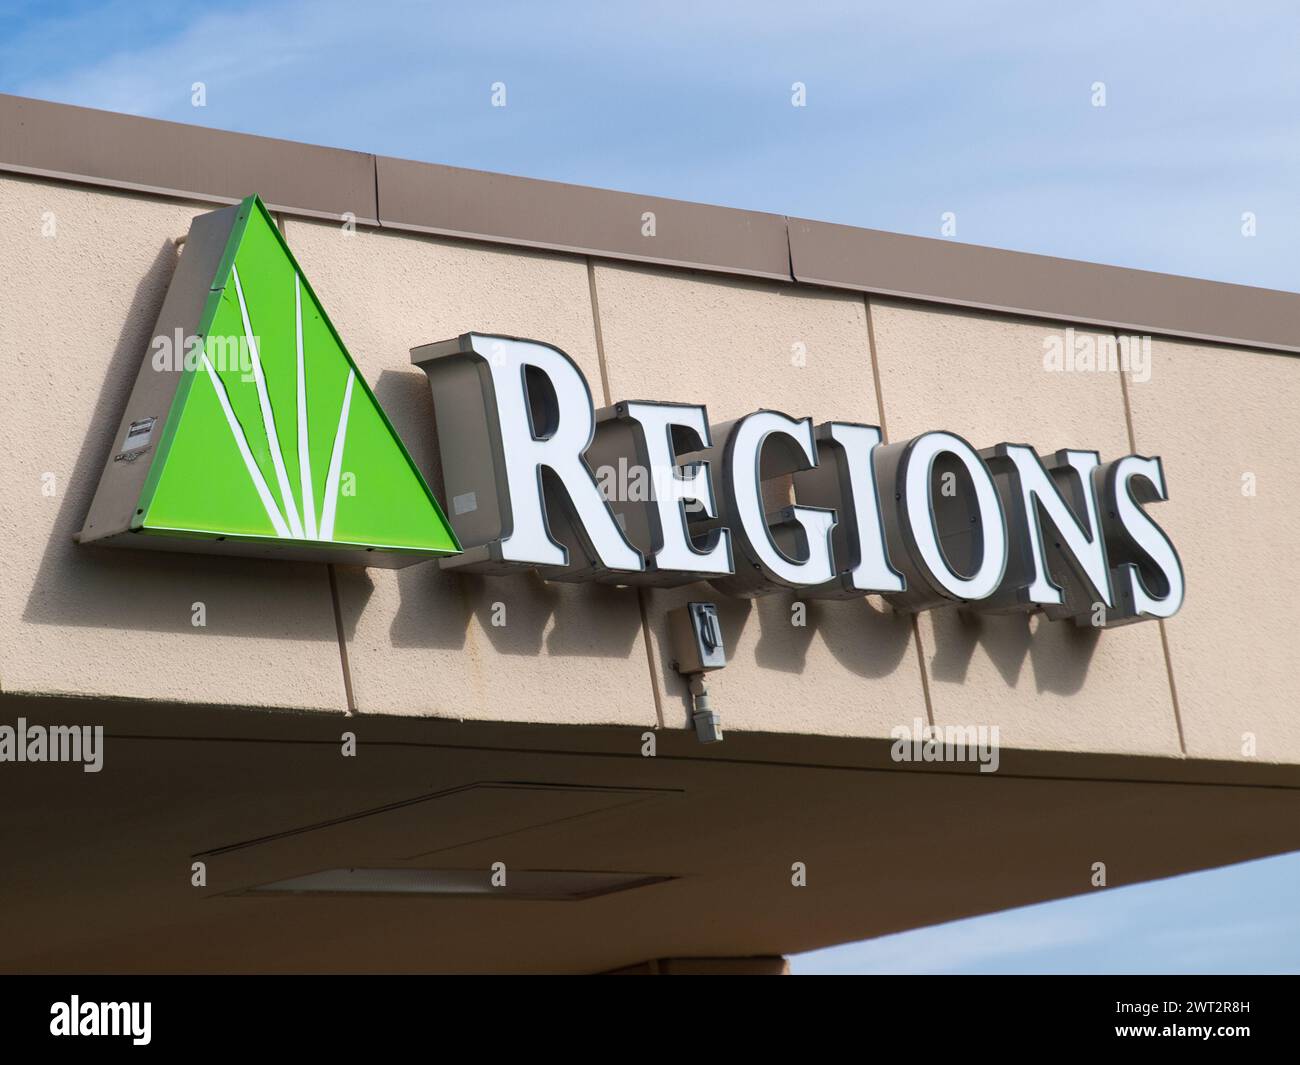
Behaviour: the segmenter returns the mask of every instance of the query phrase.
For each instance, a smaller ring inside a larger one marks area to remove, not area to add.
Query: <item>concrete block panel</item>
[[[1300,445],[1297,399],[1300,395],[1300,360],[1290,356],[1155,339],[1150,382],[1128,386],[1137,450],[1162,454],[1171,498],[1159,507],[1160,522],[1179,549],[1188,589],[1182,611],[1165,624],[1188,756],[1248,760],[1252,736],[1257,760],[1295,762],[1300,756],[1300,674],[1300,575],[1293,561],[1300,536],[1300,486],[1294,468]]]
[[[713,425],[765,407],[815,419],[878,423],[864,301],[857,295],[793,290],[779,285],[604,264],[595,266],[597,299],[611,399],[649,399],[706,404]],[[910,619],[890,613],[877,599],[806,602],[805,625],[795,625],[797,595],[775,594],[752,600],[726,597],[706,583],[668,590],[648,589],[643,593],[653,666],[667,728],[689,725],[688,690],[672,667],[666,613],[693,598],[718,602],[730,664],[708,681],[724,729],[855,736],[885,736],[893,726],[926,714]]]
[[[337,578],[355,706],[361,712],[536,722],[654,725],[657,721],[635,591],[547,582],[534,576],[480,577],[442,573],[433,565],[418,565],[396,573],[339,566]],[[581,368],[598,400],[602,385],[585,259],[459,243],[429,237],[361,230],[350,234],[337,225],[287,220],[287,239],[349,349],[435,493],[442,498],[432,400],[426,376],[410,363],[410,348],[473,330],[534,338],[563,348]]]
[[[933,713],[936,725],[999,725],[1002,746],[1106,752],[1179,753],[1179,736],[1159,627],[1152,621],[1101,631],[1020,615],[978,616],[947,608],[920,614],[920,632]],[[1044,363],[1050,337],[1064,338],[1063,325],[872,299],[872,325],[889,439],[897,442],[939,427],[962,435],[977,449],[1004,441],[1032,444],[1042,454],[1068,447],[1098,450],[1104,461],[1130,453],[1121,381],[1117,371],[1051,370]],[[1153,434],[1149,450],[1162,454],[1164,441]],[[1161,523],[1169,508],[1159,504],[1151,512]]]
[[[173,239],[187,233],[192,216],[208,209],[118,193],[71,188],[23,178],[0,178],[0,228],[5,234],[5,299],[0,302],[0,329],[10,382],[0,395],[6,434],[0,531],[7,548],[0,572],[0,684],[6,692],[57,693],[341,711],[346,706],[337,635],[326,567],[77,546],[74,542],[115,436],[128,392],[148,351],[158,313],[178,255]]]

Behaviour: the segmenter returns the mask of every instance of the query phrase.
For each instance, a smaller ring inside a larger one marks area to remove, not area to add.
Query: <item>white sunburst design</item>
[[[300,277],[295,270],[295,315],[296,337],[297,408],[298,456],[305,532],[308,539],[317,540],[318,535],[310,458],[310,442],[308,437],[307,395],[303,340]]]
[[[272,460],[281,502],[277,502],[251,451],[243,428],[234,412],[225,384],[203,351],[202,364],[213,387],[235,443],[272,527],[280,538],[333,542],[343,453],[346,440],[351,400],[355,381],[355,370],[350,366],[332,448],[320,517],[318,522],[312,476],[301,300],[301,276],[295,269],[294,280],[296,348],[296,414],[301,513],[289,481],[260,358],[237,267],[231,267],[262,420]]]
[[[355,373],[350,370],[346,386],[338,424],[332,450],[325,491],[324,507],[321,520],[320,537],[324,540],[332,540],[340,482],[342,456],[355,377]]]

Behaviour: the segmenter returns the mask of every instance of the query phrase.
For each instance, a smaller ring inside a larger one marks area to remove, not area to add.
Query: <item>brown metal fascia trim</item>
[[[379,156],[375,159],[381,227],[681,268],[697,269],[790,282],[785,220],[782,216]],[[644,235],[647,214],[653,214],[654,235]]]
[[[340,221],[348,211],[362,224],[377,224],[373,155],[0,94],[0,170],[32,176],[227,205],[258,191],[270,209],[296,215]]]
[[[794,279],[787,273],[777,274],[731,265],[626,253],[605,247],[531,240],[516,236],[485,233],[472,229],[443,228],[381,219],[378,225],[381,230],[412,233],[454,240],[503,246],[577,256],[584,256],[615,263],[621,262],[783,282],[790,285]]]
[[[1152,334],[1295,353],[1300,351],[1300,294],[1231,284],[793,218],[789,220],[793,277],[799,282],[921,301],[1107,328],[1131,333]]]
[[[10,164],[0,161],[0,172],[68,184],[88,186],[214,206],[230,206],[241,202],[244,197],[230,197],[173,187],[144,184],[78,173]],[[309,209],[296,205],[264,201],[268,210],[275,214],[285,214],[297,217],[341,223],[347,219],[343,214]],[[357,224],[374,227],[380,225],[375,217],[358,216],[354,219]]]
[[[224,205],[255,191],[278,213],[338,222],[350,211],[358,224],[571,254],[840,289],[1098,327],[1291,353],[1300,353],[1300,294],[1142,271],[654,197],[403,160],[0,94],[0,172]],[[655,237],[642,236],[644,213],[655,213]]]

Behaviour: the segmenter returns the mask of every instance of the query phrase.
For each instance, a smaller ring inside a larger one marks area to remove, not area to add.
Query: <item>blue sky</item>
[[[7,92],[382,153],[935,236],[944,212],[956,212],[958,240],[1300,291],[1300,76],[1300,7],[1292,2],[1095,2],[1073,5],[987,0],[969,3],[714,3],[419,3],[264,0],[256,5],[119,0],[104,3],[10,0],[0,14],[0,88]],[[808,107],[791,107],[791,84],[806,83]],[[191,107],[191,84],[207,84],[207,107]],[[505,82],[507,107],[491,107],[490,86]],[[1257,236],[1241,236],[1241,215],[1257,216]],[[1106,107],[1092,107],[1093,83],[1106,85]]]
[[[454,4],[299,0],[183,5],[171,0],[9,0],[0,10],[0,91],[359,150],[934,236],[945,212],[956,212],[957,240],[1296,291],[1300,282],[1300,4],[1279,2],[905,3],[499,3]],[[1300,854],[1018,910],[799,957],[795,971],[1057,972],[1062,971],[1300,971]],[[807,107],[790,106],[794,82],[806,84]],[[206,83],[206,107],[191,106],[191,85]],[[507,107],[490,106],[495,82],[505,83]],[[1257,236],[1242,236],[1244,212],[1255,214]],[[1096,82],[1105,84],[1106,107],[1092,106]]]
[[[1121,888],[1101,889],[1086,895],[807,953],[791,959],[795,974],[890,973],[995,974],[1081,974],[1300,973],[1300,853]]]

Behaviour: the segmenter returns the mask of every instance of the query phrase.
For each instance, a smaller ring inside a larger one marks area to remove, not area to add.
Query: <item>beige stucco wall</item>
[[[715,425],[766,406],[818,422],[836,418],[875,424],[878,411],[872,376],[864,300],[853,295],[797,290],[791,287],[632,267],[600,265],[594,270],[611,399],[654,399],[705,404]],[[781,732],[885,736],[893,725],[926,715],[910,621],[866,600],[807,603],[805,625],[795,625],[794,595],[777,594],[750,601],[720,596],[707,584],[646,592],[646,612],[656,680],[660,687],[665,725],[681,728],[690,721],[683,680],[670,668],[665,613],[692,598],[719,601],[729,652],[729,666],[708,683],[726,727]]]
[[[893,441],[936,427],[957,431],[979,448],[1001,441],[1098,449],[1106,460],[1134,449],[1163,456],[1173,500],[1151,510],[1180,550],[1188,577],[1187,605],[1176,619],[1096,632],[1056,623],[938,613],[896,616],[878,600],[809,604],[806,625],[792,625],[792,596],[730,601],[705,586],[657,592],[442,574],[430,563],[395,572],[337,567],[338,620],[325,566],[81,549],[74,544],[173,267],[175,238],[203,206],[0,177],[0,262],[7,280],[0,329],[11,372],[0,405],[9,432],[0,523],[7,565],[0,567],[0,685],[5,692],[66,693],[345,711],[360,713],[683,728],[689,719],[683,686],[667,663],[665,612],[700,594],[720,601],[732,663],[710,683],[726,729],[877,737],[918,717],[942,724],[998,724],[1007,747],[1242,758],[1241,734],[1256,732],[1260,760],[1300,761],[1294,670],[1297,576],[1285,567],[1300,519],[1300,493],[1282,465],[1300,442],[1293,413],[1300,361],[1288,356],[1157,341],[1151,381],[1125,385],[1115,373],[1053,373],[1042,368],[1043,338],[1064,326],[835,292],[433,238],[289,219],[284,233],[353,355],[429,481],[440,488],[428,382],[409,362],[408,348],[473,330],[535,337],[562,346],[585,372],[597,398],[705,402],[715,423],[765,406],[796,415],[880,423]],[[207,627],[192,626],[193,603],[205,603]],[[57,219],[57,236],[41,235],[45,211]],[[1257,474],[1256,494],[1241,494],[1245,472]],[[43,474],[54,473],[55,495],[42,494]]]
[[[283,564],[272,583],[260,567],[201,556],[81,549],[71,539],[80,530],[149,340],[178,254],[173,239],[188,233],[190,219],[207,208],[0,176],[0,262],[5,292],[0,304],[0,345],[6,369],[0,404],[5,430],[0,517],[0,686],[5,692],[69,694],[344,710],[344,689],[327,575],[322,566]],[[195,604],[204,604],[206,627],[194,627]]]
[[[1180,749],[1158,625],[1148,622],[1104,631],[1020,615],[990,616],[943,610],[919,614],[919,628],[936,724],[998,724],[1004,745],[1020,747],[1174,754]],[[962,435],[978,449],[1003,441],[1033,444],[1042,454],[1069,447],[1098,450],[1105,461],[1129,452],[1123,394],[1118,373],[1054,372],[1044,369],[1044,339],[1065,326],[940,308],[925,308],[873,301],[872,323],[889,439],[904,440],[928,429],[944,428]]]
[[[512,578],[443,575],[432,563],[394,571],[339,568],[339,588],[357,711],[542,722],[657,725],[636,592]],[[571,354],[599,396],[601,377],[585,260],[360,230],[351,235],[340,226],[289,220],[284,227],[290,244],[353,356],[434,489],[441,495],[431,394],[424,373],[410,364],[409,348],[474,330],[544,338]]]
[[[1294,563],[1300,539],[1300,482],[1294,468],[1300,449],[1300,358],[1156,339],[1150,381],[1128,384],[1136,451],[1162,455],[1172,499],[1159,508],[1162,524],[1180,551],[1189,591],[1179,615],[1164,623],[1189,756],[1238,759],[1253,741],[1259,760],[1300,762],[1300,571]]]

